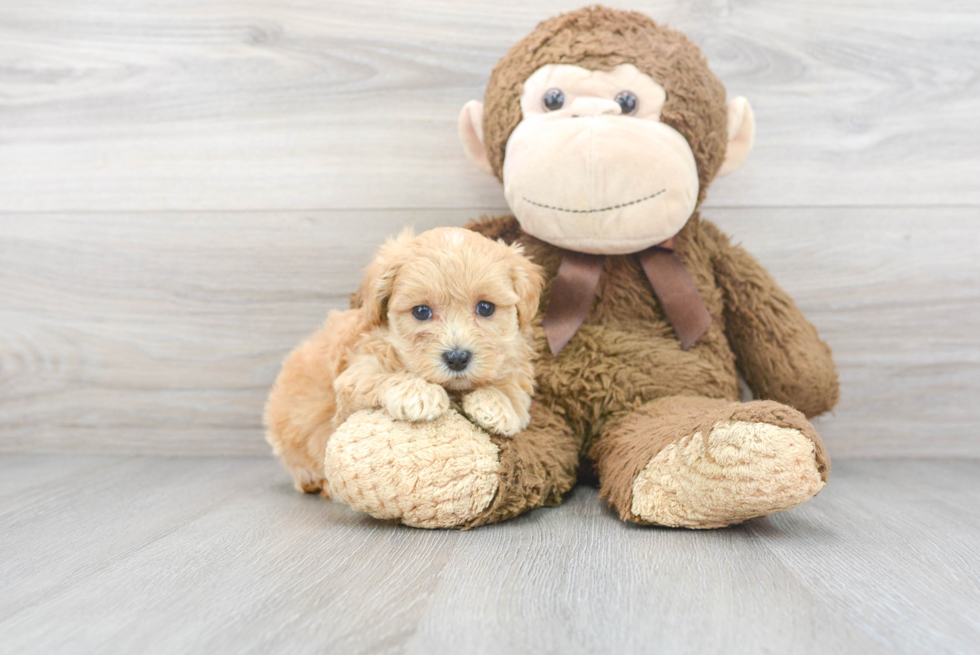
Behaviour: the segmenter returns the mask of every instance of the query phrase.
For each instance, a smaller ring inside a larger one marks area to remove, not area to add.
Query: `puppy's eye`
[[[553,88],[546,91],[542,99],[545,108],[549,111],[555,111],[561,109],[565,103],[565,95],[559,88]]]
[[[412,309],[412,313],[415,318],[420,321],[424,321],[429,320],[432,316],[432,310],[428,306],[421,305],[417,306]]]
[[[479,315],[485,317],[489,317],[494,313],[495,309],[495,305],[487,301],[479,301],[476,307],[476,310]]]
[[[617,94],[614,99],[620,106],[621,108],[622,115],[630,115],[635,113],[637,109],[638,101],[637,97],[632,91],[624,90]]]

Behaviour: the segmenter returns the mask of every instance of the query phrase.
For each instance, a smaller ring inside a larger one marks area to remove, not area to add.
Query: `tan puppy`
[[[461,400],[463,411],[476,423],[494,433],[510,436],[527,427],[534,378],[529,339],[532,319],[537,311],[543,278],[539,268],[524,257],[520,246],[506,246],[463,228],[438,228],[415,237],[407,230],[381,247],[351,305],[356,309],[331,313],[324,326],[289,355],[268,399],[265,415],[267,439],[301,491],[328,493],[322,467],[326,444],[333,431],[351,414],[362,409],[382,408],[397,420],[424,421],[435,419],[449,409],[451,396]]]

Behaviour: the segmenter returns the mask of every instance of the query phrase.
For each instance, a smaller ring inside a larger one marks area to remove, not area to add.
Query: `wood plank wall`
[[[499,183],[469,166],[456,139],[455,120],[464,101],[479,97],[494,62],[538,21],[580,3],[530,0],[412,1],[239,0],[33,1],[0,1],[0,451],[59,450],[182,454],[267,453],[259,425],[262,403],[283,355],[347,297],[380,239],[408,223],[423,229],[507,210]],[[713,184],[704,213],[758,255],[799,302],[837,352],[844,397],[836,413],[816,422],[834,456],[980,456],[980,130],[980,6],[974,1],[879,0],[735,1],[609,2],[643,11],[688,33],[704,50],[732,95],[747,95],[756,111],[757,147],[740,171]]]

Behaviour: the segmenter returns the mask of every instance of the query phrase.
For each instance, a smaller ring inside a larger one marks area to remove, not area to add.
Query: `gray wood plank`
[[[49,470],[52,464],[52,457],[42,454],[12,457],[0,457],[0,499],[11,496],[23,496],[26,491],[40,486],[45,487],[65,477],[76,476],[88,470],[101,468],[121,460],[121,457],[111,456],[73,455],[72,457],[57,461],[57,470]]]
[[[937,500],[951,507],[955,513],[962,513],[975,519],[980,517],[980,463],[976,460],[951,461],[947,460],[891,460],[886,473],[892,478],[900,480],[904,489],[932,500]],[[873,476],[874,471],[867,471],[866,475]]]
[[[80,582],[140,550],[252,486],[267,487],[275,474],[264,460],[206,460],[154,458],[104,458],[97,466],[78,467],[75,458],[48,459],[49,470],[35,472],[33,486],[25,484],[20,494],[4,496],[0,509],[0,522],[5,527],[0,542],[0,578],[3,582],[0,598],[0,615],[11,615],[60,593],[60,580],[71,578]]]
[[[107,467],[97,481],[73,471],[72,456],[52,455],[45,470],[52,480],[74,475],[77,485],[53,484],[46,496],[27,502],[0,500],[0,514],[33,518],[6,523],[0,541],[3,565],[29,574],[0,586],[0,653],[249,652],[261,653],[500,652],[626,653],[771,652],[858,653],[974,652],[980,641],[980,582],[977,571],[980,518],[957,507],[964,494],[976,494],[977,462],[848,461],[838,466],[827,490],[799,509],[726,530],[683,531],[623,525],[587,488],[578,488],[562,506],[536,511],[512,521],[464,533],[414,530],[360,516],[334,502],[297,495],[272,459],[134,458]],[[1,456],[2,469],[37,462],[37,456]]]
[[[405,652],[422,654],[433,652],[498,653],[531,652],[580,653],[818,653],[885,652],[844,614],[833,611],[744,528],[709,533],[643,528],[624,524],[598,500],[594,490],[580,487],[566,505],[547,511],[547,519],[502,527],[486,541],[468,540],[458,546],[431,601],[423,621],[411,639]]]
[[[43,0],[0,5],[0,144],[0,210],[15,211],[480,207],[503,208],[500,186],[465,163],[455,132],[455,119],[464,101],[481,96],[492,65],[511,45],[545,17],[580,6],[581,0],[480,0],[459,5],[435,0],[348,2],[271,1],[206,3],[177,0],[124,3]],[[980,140],[978,78],[980,10],[975,2],[765,1],[688,2],[665,0],[627,3],[685,31],[702,46],[731,93],[751,98],[759,125],[756,150],[743,171],[718,183],[710,198],[717,206],[956,204],[980,204],[980,188],[975,183]]]
[[[116,507],[129,491],[130,471],[108,479],[115,489],[101,491],[101,503],[92,503],[78,520],[122,526],[131,532],[129,539],[76,525],[62,526],[65,519],[79,512],[53,497],[41,526],[9,531],[15,539],[37,541],[40,534],[52,536],[50,547],[82,551],[78,557],[87,563],[78,571],[44,573],[48,552],[20,554],[35,570],[34,585],[21,585],[22,597],[0,618],[0,631],[5,635],[0,652],[148,652],[285,652],[294,643],[298,652],[324,652],[323,645],[351,653],[374,644],[395,643],[409,626],[414,625],[459,533],[426,533],[377,522],[322,499],[297,495],[272,458],[227,460],[199,458],[164,461],[159,475],[141,477],[144,492],[165,515],[126,513]],[[315,629],[316,642],[305,641],[302,629]],[[165,498],[173,507],[159,507],[157,502]],[[55,627],[46,617],[63,617]]]
[[[975,653],[980,645],[980,516],[958,507],[964,494],[976,496],[980,462],[959,463],[933,462],[846,461],[838,465],[826,492],[819,499],[796,510],[747,527],[771,551],[796,572],[799,579],[829,604],[862,626],[869,637],[887,646],[891,652],[919,653],[924,652]],[[800,540],[802,530],[809,536]]]
[[[264,398],[284,355],[323,320],[330,308],[344,306],[377,244],[404,224],[415,223],[418,229],[462,223],[475,214],[454,210],[404,211],[0,216],[0,393],[0,451],[59,450],[188,454],[266,454],[259,421]],[[975,432],[980,413],[974,400],[980,393],[980,262],[974,254],[980,227],[971,208],[716,208],[705,213],[758,256],[797,300],[835,350],[843,382],[843,399],[835,415],[817,420],[834,456],[978,456],[980,448]]]

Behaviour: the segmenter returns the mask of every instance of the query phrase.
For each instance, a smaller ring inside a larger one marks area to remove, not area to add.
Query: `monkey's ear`
[[[411,228],[404,228],[397,238],[388,240],[379,250],[374,260],[368,267],[364,278],[358,290],[354,295],[351,303],[353,308],[363,308],[369,323],[376,326],[381,325],[387,321],[387,307],[398,271],[407,259],[409,250],[408,244],[415,237]]]
[[[736,170],[742,163],[752,149],[755,128],[754,115],[750,105],[745,97],[737,97],[728,104],[728,140],[724,162],[718,172],[718,176],[724,176]]]
[[[514,262],[511,269],[511,275],[515,291],[518,296],[517,309],[519,325],[523,331],[530,327],[539,307],[541,291],[544,284],[544,278],[542,268],[530,261],[524,253],[523,246],[519,244],[509,246],[514,256]]]
[[[465,104],[461,111],[458,121],[458,130],[467,158],[483,171],[492,174],[492,168],[489,161],[483,139],[483,103],[475,100],[471,100]]]

